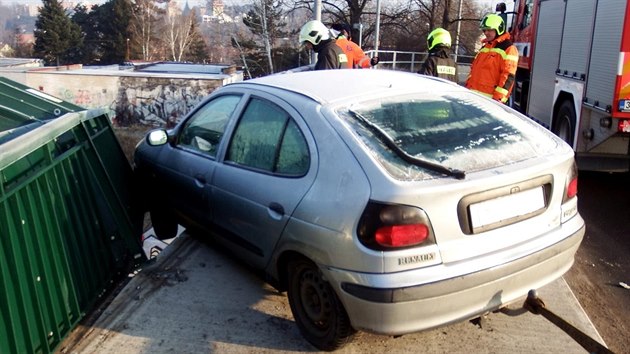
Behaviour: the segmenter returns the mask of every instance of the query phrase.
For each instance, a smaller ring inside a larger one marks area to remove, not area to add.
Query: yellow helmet
[[[428,50],[433,49],[437,45],[442,45],[447,47],[451,47],[451,37],[450,33],[446,30],[442,28],[435,28],[427,37],[427,46]]]
[[[311,20],[302,26],[299,35],[299,41],[300,45],[307,41],[314,45],[318,45],[322,40],[326,40],[330,38],[330,33],[328,28],[321,22],[317,20]]]
[[[486,30],[491,29],[495,30],[498,36],[502,35],[505,31],[505,23],[502,17],[496,14],[488,14],[481,20],[480,25],[480,30]]]

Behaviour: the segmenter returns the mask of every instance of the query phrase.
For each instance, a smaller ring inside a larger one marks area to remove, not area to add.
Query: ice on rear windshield
[[[502,108],[487,101],[470,92],[462,91],[441,95],[418,95],[400,96],[357,103],[337,109],[340,116],[347,121],[377,160],[396,178],[405,180],[410,179],[422,179],[436,174],[404,161],[397,155],[367,126],[349,112],[355,112],[379,128],[399,147],[409,155],[451,168],[471,172],[498,167],[546,154],[557,148],[557,144],[543,128],[525,118],[511,113]]]

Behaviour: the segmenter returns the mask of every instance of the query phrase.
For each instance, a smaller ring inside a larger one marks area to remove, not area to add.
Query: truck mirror
[[[501,13],[507,12],[506,11],[507,8],[505,3],[504,2],[500,2],[499,4],[498,2],[495,8],[495,11]]]

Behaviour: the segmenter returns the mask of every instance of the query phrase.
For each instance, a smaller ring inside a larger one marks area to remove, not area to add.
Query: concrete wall
[[[242,73],[223,75],[146,73],[138,72],[112,71],[99,73],[98,70],[78,70],[60,71],[38,70],[1,70],[0,74],[8,78],[51,95],[86,108],[107,108],[114,123],[126,126],[140,123],[149,125],[170,127],[185,115],[198,103],[217,88],[230,82],[242,80]]]
[[[170,78],[154,78],[120,77],[118,84],[118,89],[113,103],[117,122],[122,125],[139,122],[144,124],[172,126],[203,99],[217,88],[223,86],[223,82],[218,80],[197,80]]]

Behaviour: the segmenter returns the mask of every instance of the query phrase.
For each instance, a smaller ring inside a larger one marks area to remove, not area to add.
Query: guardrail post
[[[415,53],[412,52],[411,55],[411,72],[413,73],[415,72],[414,68],[415,64]]]

